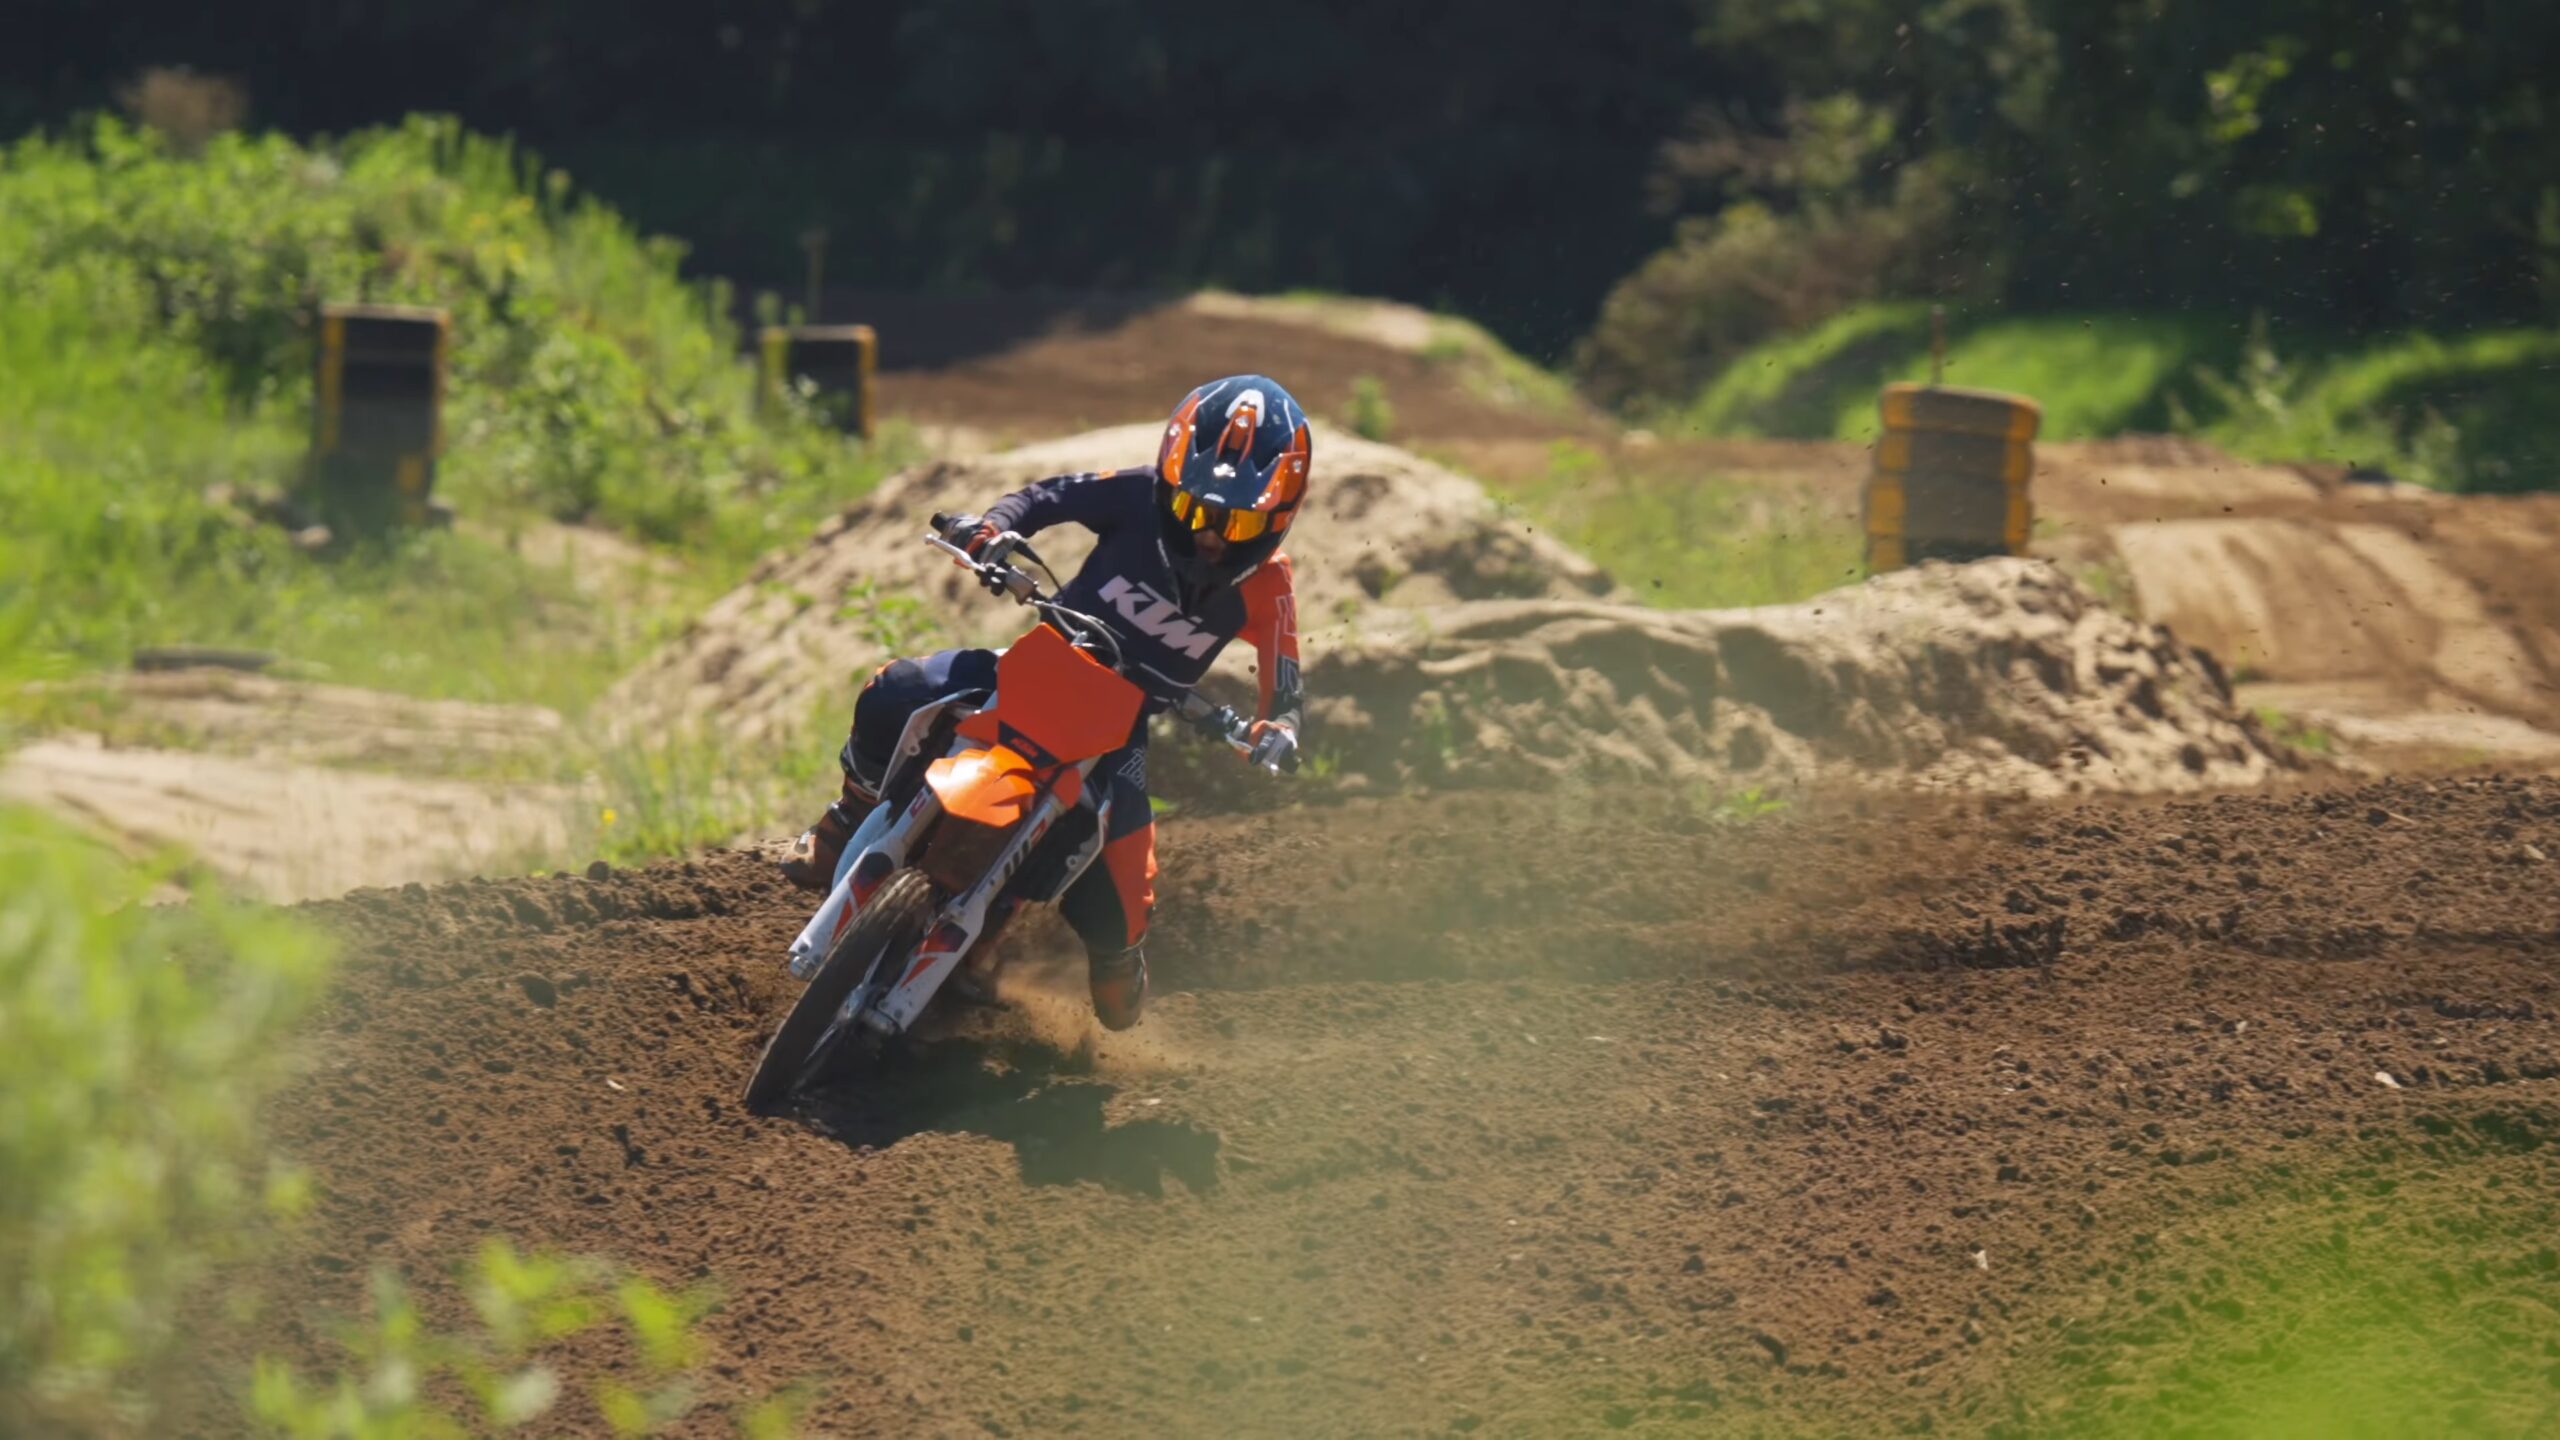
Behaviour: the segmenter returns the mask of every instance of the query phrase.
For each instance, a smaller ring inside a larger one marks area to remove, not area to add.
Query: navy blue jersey
[[[1290,561],[1279,553],[1232,585],[1217,587],[1186,606],[1172,570],[1152,466],[1042,479],[997,501],[982,517],[988,525],[1028,536],[1066,522],[1083,525],[1097,536],[1093,552],[1059,593],[1064,605],[1102,618],[1116,630],[1135,678],[1163,702],[1198,684],[1229,640],[1247,637],[1258,651],[1262,718],[1298,725],[1301,711],[1297,623]]]

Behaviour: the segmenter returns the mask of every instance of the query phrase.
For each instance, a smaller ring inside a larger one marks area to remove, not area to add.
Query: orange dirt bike
[[[1091,779],[1096,764],[1130,740],[1149,693],[1127,676],[1118,637],[1104,621],[1061,604],[1008,559],[1017,552],[1048,569],[1018,535],[1001,535],[976,558],[956,544],[950,517],[936,515],[926,540],[975,573],[987,588],[1037,611],[1042,621],[1000,655],[995,691],[950,696],[920,708],[907,723],[883,777],[880,800],[844,848],[832,890],[790,950],[790,972],[809,983],[764,1049],[744,1094],[750,1109],[768,1112],[873,1054],[912,1027],[947,980],[962,972],[980,994],[992,990],[992,966],[973,962],[1022,905],[1057,901],[1098,859],[1110,829],[1110,786]],[[1172,713],[1276,774],[1294,754],[1253,745],[1249,722],[1233,710],[1186,691]]]

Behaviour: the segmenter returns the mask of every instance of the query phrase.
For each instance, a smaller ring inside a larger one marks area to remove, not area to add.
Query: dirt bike
[[[1090,781],[1096,764],[1129,741],[1150,694],[1130,677],[1117,635],[1105,621],[1062,604],[1009,559],[1018,552],[1059,582],[1022,537],[1007,531],[972,555],[953,516],[935,515],[925,540],[974,574],[987,589],[1036,611],[1042,621],[1000,654],[995,691],[950,696],[917,709],[904,728],[884,773],[878,802],[844,847],[832,889],[790,949],[790,970],[808,984],[767,1043],[744,1093],[749,1109],[766,1113],[860,1062],[910,1030],[954,973],[967,973],[980,993],[992,993],[992,967],[976,962],[1021,906],[1055,902],[1099,859],[1110,828],[1110,786]],[[1248,719],[1187,690],[1171,705],[1175,718],[1232,747],[1266,772],[1294,769],[1294,748],[1275,737],[1255,742]]]

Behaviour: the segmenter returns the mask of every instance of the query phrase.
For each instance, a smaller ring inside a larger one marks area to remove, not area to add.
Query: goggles
[[[1187,491],[1175,490],[1169,501],[1172,514],[1192,531],[1216,529],[1227,542],[1240,543],[1258,538],[1274,528],[1272,513],[1263,511],[1230,508],[1199,500]]]

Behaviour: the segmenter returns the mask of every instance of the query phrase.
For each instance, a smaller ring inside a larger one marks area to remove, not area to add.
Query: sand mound
[[[196,869],[260,899],[287,901],[334,895],[356,886],[435,881],[557,856],[569,842],[573,791],[560,785],[486,779],[495,764],[542,774],[540,760],[563,744],[564,721],[547,707],[420,699],[356,688],[199,667],[146,673],[87,676],[45,687],[49,706],[67,728],[0,758],[0,797],[54,810],[136,856],[183,848]]]
[[[2165,631],[2110,611],[2051,566],[2026,560],[1900,573],[1790,607],[1684,614],[1629,605],[1587,560],[1503,517],[1473,482],[1388,447],[1326,435],[1317,503],[1298,544],[1318,780],[1341,786],[1466,785],[1670,775],[1741,786],[1793,785],[1834,774],[2006,792],[2165,791],[2255,784],[2294,763],[2234,702],[2220,669]],[[955,643],[1001,643],[1022,628],[1020,613],[990,602],[916,539],[931,511],[971,507],[1038,475],[1104,467],[1146,453],[1155,428],[1140,425],[903,473],[825,528],[810,546],[772,558],[665,653],[621,685],[611,712],[653,729],[714,720],[741,738],[798,737],[839,724],[858,679],[887,657]],[[1183,803],[1251,804],[1237,777],[1173,749],[1159,769],[1158,788]],[[1063,572],[1082,559],[1082,536],[1060,535],[1049,558]]]
[[[1742,785],[1793,785],[1828,775],[2039,795],[2084,790],[2155,792],[2257,784],[2298,763],[2237,706],[2218,667],[2167,632],[2108,610],[2053,566],[2023,559],[1898,572],[1797,605],[1721,612],[1672,612],[1586,601],[1483,602],[1425,611],[1318,657],[1309,674],[1316,705],[1309,738],[1331,769],[1375,783],[1521,783],[1524,779],[1672,777]]]
[[[962,643],[1002,643],[1025,628],[1023,613],[988,599],[920,540],[928,516],[938,510],[977,509],[1033,478],[1140,463],[1152,456],[1159,428],[1153,423],[1109,429],[990,456],[929,464],[897,475],[821,530],[810,545],[771,557],[672,646],[618,686],[607,710],[639,729],[717,722],[726,733],[749,739],[791,735],[822,712],[838,725],[859,679],[891,656]],[[1316,649],[1377,611],[1461,600],[1599,595],[1612,589],[1606,575],[1573,551],[1503,516],[1475,482],[1399,450],[1328,431],[1318,434],[1315,497],[1289,549],[1298,562],[1301,616]],[[1062,574],[1070,574],[1089,546],[1079,531],[1042,537],[1043,553]],[[1240,672],[1250,656],[1239,650],[1226,662]]]
[[[0,767],[0,797],[45,808],[87,824],[127,851],[143,856],[178,846],[236,890],[273,901],[329,897],[355,888],[447,879],[491,869],[520,869],[534,857],[557,855],[567,844],[570,791],[554,786],[476,784],[458,780],[408,777],[262,758],[105,746],[86,736],[46,739],[14,751]]]
[[[500,756],[548,754],[561,745],[566,727],[559,713],[543,706],[420,699],[373,690],[199,666],[165,671],[88,676],[49,688],[67,709],[88,703],[94,728],[110,739],[260,758],[431,774]]]
[[[2533,715],[2553,709],[2551,682],[2524,640],[2441,555],[2396,526],[2289,519],[2201,519],[2118,526],[2112,538],[2137,587],[2145,610],[2215,651],[2236,668],[2280,680],[2392,680],[2405,685],[2412,701],[2449,698],[2513,714]]]

